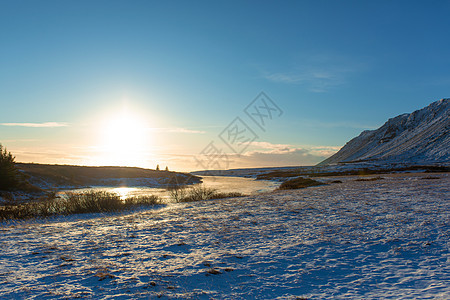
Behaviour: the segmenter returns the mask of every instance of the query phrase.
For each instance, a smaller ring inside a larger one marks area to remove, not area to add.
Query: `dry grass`
[[[324,183],[308,178],[299,177],[297,178],[291,179],[283,182],[278,188],[278,190],[297,189],[299,189],[314,186],[324,185]]]
[[[217,190],[200,185],[194,185],[196,186],[188,187],[182,186],[169,188],[170,195],[173,200],[178,203],[185,202],[190,202],[206,200],[236,197],[240,197],[244,194],[237,192],[231,192],[227,193],[223,192],[217,192]]]
[[[55,215],[63,215],[87,213],[109,212],[129,209],[134,207],[143,206],[149,206],[161,204],[160,198],[153,195],[129,198],[125,200],[121,200],[119,195],[113,193],[101,191],[90,191],[83,193],[69,193],[65,198],[56,198],[35,202],[17,205],[8,205],[0,207],[0,220],[17,219],[23,219],[39,217],[47,217]]]
[[[440,179],[440,177],[434,176],[428,176],[420,178],[426,180],[431,180]]]
[[[354,180],[356,181],[375,181],[385,179],[379,176],[376,177],[366,178],[360,178]]]

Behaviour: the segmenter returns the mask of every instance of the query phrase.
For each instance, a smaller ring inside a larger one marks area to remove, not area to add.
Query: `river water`
[[[202,176],[203,186],[215,189],[221,192],[239,192],[246,195],[252,195],[272,191],[278,187],[280,183],[266,180],[255,180],[251,178],[220,176]],[[62,191],[58,194],[63,195],[67,192],[75,192],[75,193],[87,191],[103,191],[117,193],[123,199],[139,196],[150,195],[157,195],[163,198],[169,198],[170,196],[165,188],[143,187],[118,187],[97,186],[89,188],[78,189],[67,191]]]

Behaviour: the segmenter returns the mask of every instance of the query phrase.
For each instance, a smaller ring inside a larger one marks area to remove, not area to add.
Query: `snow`
[[[339,162],[362,161],[367,160],[383,162],[403,162],[413,164],[446,163],[450,163],[450,99],[441,99],[424,108],[409,114],[403,114],[389,120],[382,126],[376,130],[364,131],[357,137],[348,142],[339,152],[322,162],[321,164],[330,164]]]
[[[118,214],[98,214],[63,217],[53,219],[2,223],[0,229],[0,298],[55,299],[80,298],[101,299],[160,298],[165,299],[296,299],[301,296],[310,299],[450,299],[449,215],[450,174],[432,174],[436,179],[422,179],[431,174],[382,174],[383,180],[371,181],[354,181],[356,177],[338,177],[343,183],[292,191],[280,191],[240,198],[168,205],[151,209]]]

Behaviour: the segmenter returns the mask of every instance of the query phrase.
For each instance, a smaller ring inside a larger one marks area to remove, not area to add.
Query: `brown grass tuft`
[[[279,186],[278,190],[296,189],[300,189],[313,186],[325,185],[326,184],[309,178],[298,177],[298,178],[291,179],[284,182]]]

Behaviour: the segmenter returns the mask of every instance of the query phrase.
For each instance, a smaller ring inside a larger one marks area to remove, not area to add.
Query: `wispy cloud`
[[[294,151],[296,147],[292,145],[286,144],[275,144],[268,142],[260,141],[259,141],[251,143],[252,147],[259,149],[258,151],[250,151],[243,155],[248,155],[252,152],[277,153],[281,154],[282,153],[288,153]]]
[[[41,123],[0,123],[1,126],[23,127],[40,128],[45,128],[64,127],[69,126],[69,124],[64,122],[43,122]]]
[[[278,82],[290,83],[294,84],[298,84],[310,82],[316,82],[320,80],[324,82],[328,81],[329,85],[333,81],[335,85],[339,80],[338,74],[344,71],[333,70],[335,71],[327,70],[313,70],[303,71],[299,70],[295,72],[295,71],[283,73],[284,72],[272,73],[273,74],[268,73],[265,77],[270,80]]]
[[[288,148],[290,149],[265,151],[250,151],[242,155],[230,155],[230,168],[253,167],[264,167],[287,166],[291,166],[314,165],[326,159],[329,155],[324,155],[324,153],[318,153],[305,148]]]
[[[40,140],[38,139],[9,139],[5,140],[1,140],[5,143],[14,143],[31,142],[36,142]]]
[[[333,70],[309,70],[303,71],[301,70],[289,72],[283,72],[267,73],[263,76],[269,80],[275,82],[290,84],[307,85],[310,91],[320,93],[325,92],[334,87],[342,85],[346,82],[346,72],[348,71],[335,69]]]
[[[253,150],[247,151],[241,155],[229,154],[228,155],[231,160],[231,168],[245,166],[245,167],[266,166],[288,166],[313,165],[318,163],[337,152],[341,148],[338,146],[304,146],[285,144],[277,144],[261,141],[252,143]]]
[[[368,130],[375,129],[381,126],[381,124],[376,124],[378,125],[373,124],[363,123],[358,122],[344,121],[330,122],[319,120],[304,119],[299,122],[303,126],[318,128],[351,128],[355,129]]]
[[[347,58],[334,55],[314,55],[309,57],[305,57],[301,59],[286,71],[263,71],[262,76],[269,81],[290,84],[304,85],[308,87],[311,92],[325,92],[334,87],[336,87],[347,83],[351,74],[359,72],[365,68],[364,64],[351,60]]]
[[[286,153],[293,152],[299,150],[306,150],[312,153],[316,154],[320,153],[322,155],[328,155],[338,151],[341,148],[338,146],[309,146],[307,145],[303,146],[287,144],[276,144],[268,142],[261,141],[259,142],[252,142],[252,146],[258,149],[264,149],[263,151],[266,153]],[[256,152],[261,152],[260,150]]]
[[[188,128],[180,128],[176,127],[174,128],[149,128],[149,130],[154,132],[173,133],[177,133],[196,134],[205,134],[206,132],[206,131],[190,129]]]
[[[334,154],[340,150],[342,148],[339,146],[314,146],[309,148],[309,153],[313,155],[324,157],[326,158]]]

